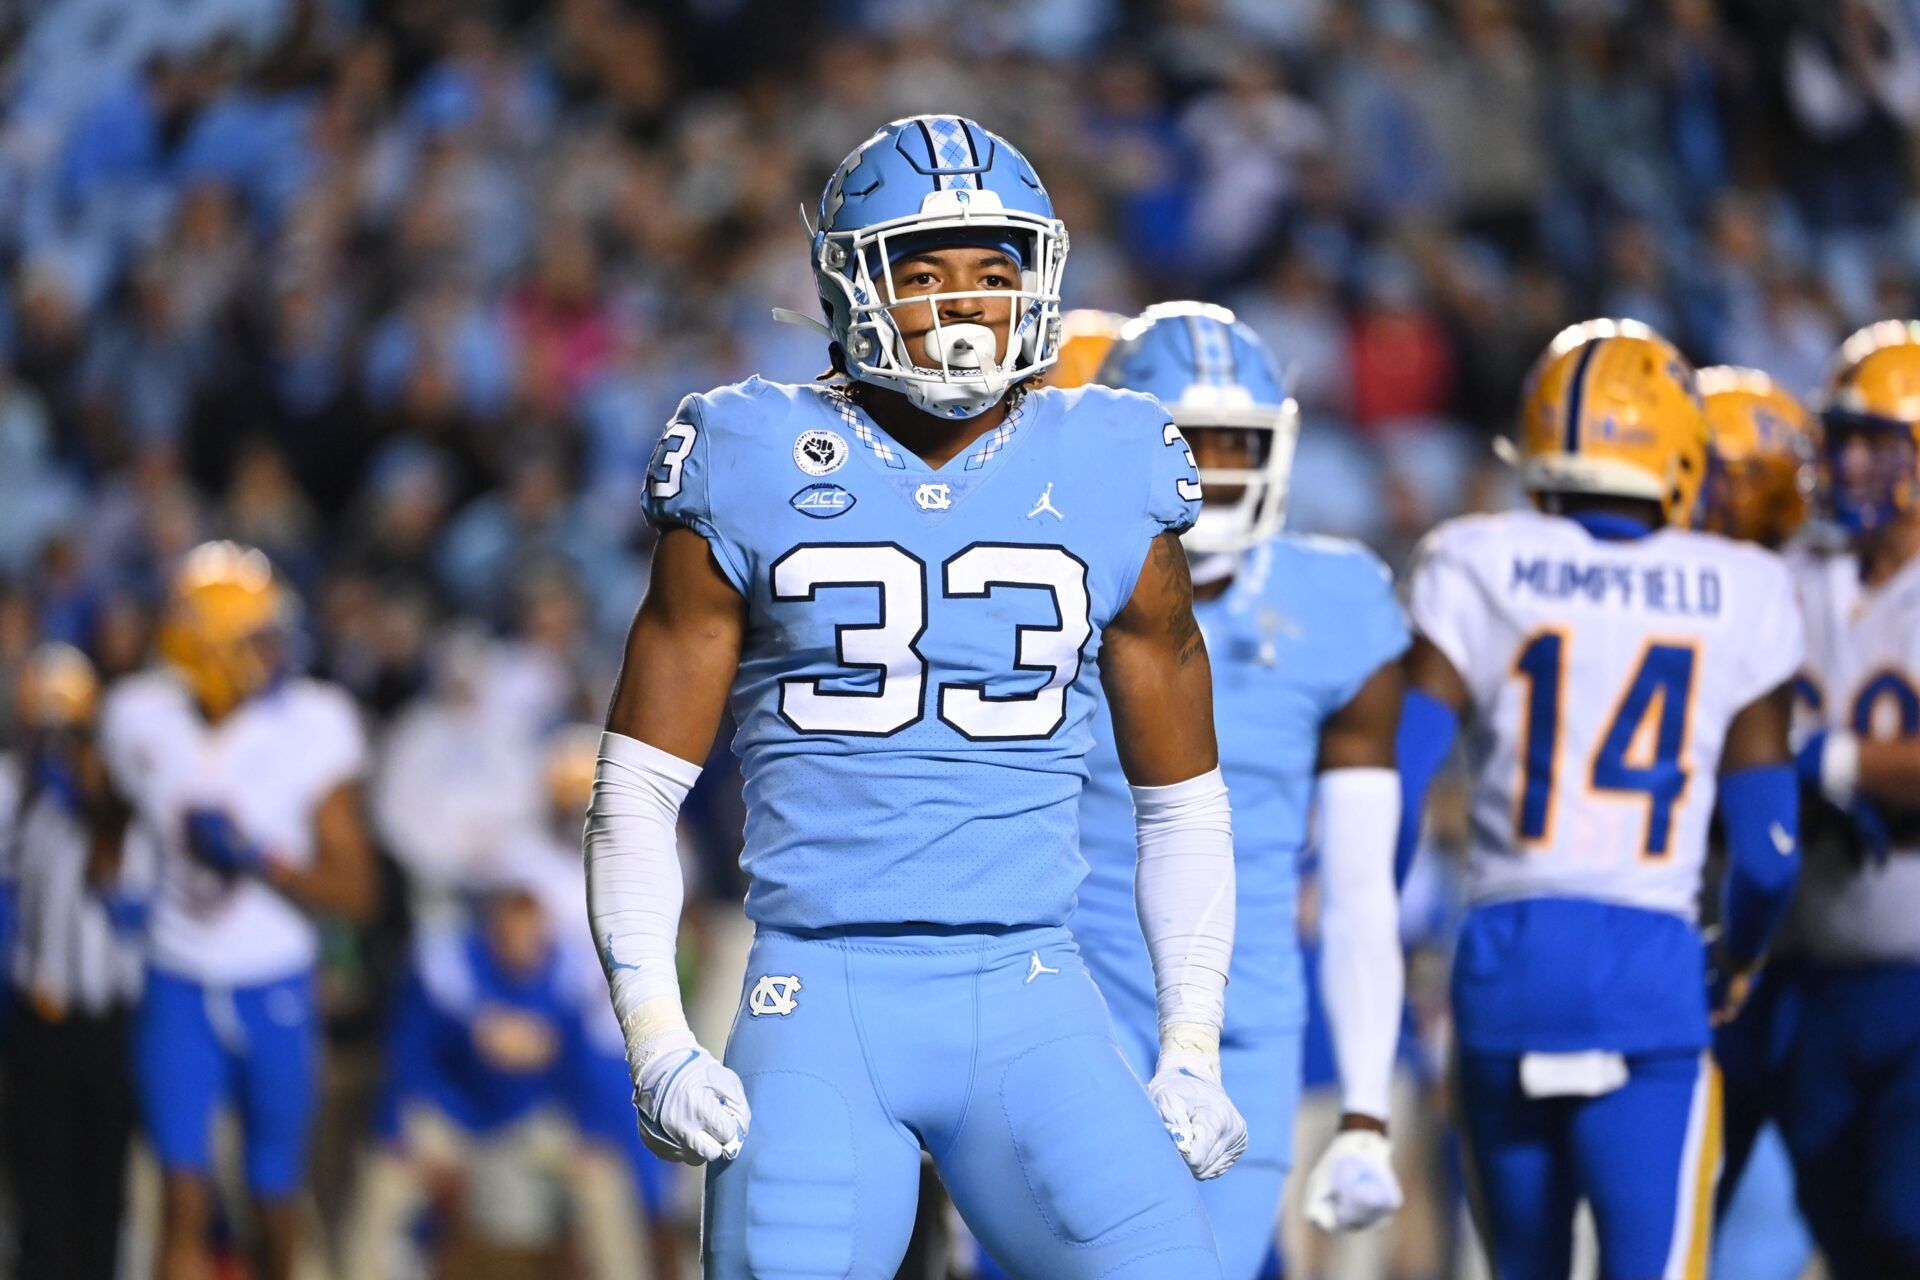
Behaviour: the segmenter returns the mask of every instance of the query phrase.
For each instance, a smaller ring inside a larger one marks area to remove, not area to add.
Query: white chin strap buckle
[[[992,330],[983,324],[964,323],[937,327],[926,336],[927,353],[930,360],[943,363],[947,370],[955,372],[975,372],[989,377],[999,371],[995,358],[996,342]]]

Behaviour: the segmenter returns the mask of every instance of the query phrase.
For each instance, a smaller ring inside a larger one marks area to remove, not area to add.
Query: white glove
[[[1364,1230],[1387,1220],[1402,1206],[1403,1196],[1392,1166],[1389,1140],[1382,1134],[1366,1130],[1348,1130],[1338,1133],[1311,1172],[1305,1190],[1305,1217],[1325,1232]]]
[[[699,1045],[689,1030],[664,1031],[632,1047],[631,1056],[640,1131],[646,1146],[662,1159],[696,1166],[718,1158],[732,1159],[739,1153],[750,1123],[750,1112],[740,1078]]]
[[[1198,1180],[1214,1179],[1227,1171],[1247,1148],[1247,1126],[1222,1087],[1217,1056],[1187,1049],[1163,1048],[1153,1077],[1146,1088],[1177,1148]]]

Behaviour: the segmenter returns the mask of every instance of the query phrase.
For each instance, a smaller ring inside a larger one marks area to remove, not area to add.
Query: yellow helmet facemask
[[[1629,321],[1597,320],[1574,326],[1560,334],[1536,363],[1526,382],[1517,444],[1501,452],[1517,468],[1522,485],[1530,494],[1589,494],[1648,501],[1658,505],[1667,524],[1684,527],[1692,521],[1706,467],[1707,428],[1693,369],[1675,347],[1645,325]]]
[[[219,719],[266,686],[277,673],[269,641],[282,622],[285,600],[263,553],[228,541],[202,544],[187,555],[173,581],[170,602],[156,641],[160,654],[177,671],[209,718]]]
[[[1823,503],[1836,522],[1855,534],[1874,529],[1912,509],[1920,495],[1920,335],[1920,321],[1882,321],[1859,330],[1843,343],[1835,360],[1821,414],[1823,439],[1821,485]],[[1849,454],[1863,438],[1873,450],[1863,466],[1848,461]]]
[[[1702,526],[1727,536],[1777,547],[1801,525],[1806,517],[1819,435],[1811,415],[1794,397],[1759,370],[1717,365],[1697,374],[1709,429],[1708,477],[1702,507]]]

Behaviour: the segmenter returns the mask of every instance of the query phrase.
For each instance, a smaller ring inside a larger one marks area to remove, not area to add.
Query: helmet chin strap
[[[1196,586],[1209,586],[1229,579],[1237,572],[1241,558],[1241,552],[1189,552],[1189,561],[1191,581]]]
[[[906,382],[898,388],[915,407],[939,417],[961,419],[977,417],[1004,398],[1006,388],[1004,380],[998,380],[995,386],[969,379],[966,383],[931,384],[918,382]]]
[[[1244,498],[1231,505],[1216,505],[1211,501],[1204,503],[1196,523],[1182,539],[1190,551],[1190,559],[1197,573],[1200,559],[1216,555],[1235,556],[1253,544],[1253,506]]]

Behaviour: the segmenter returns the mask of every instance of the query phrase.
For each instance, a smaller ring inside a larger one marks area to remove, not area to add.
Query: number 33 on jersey
[[[749,629],[732,695],[737,753],[749,760],[748,911],[759,922],[800,928],[911,919],[956,924],[1065,920],[1082,871],[1075,826],[1102,628],[1128,601],[1154,536],[1186,528],[1198,514],[1199,484],[1190,451],[1154,400],[1101,388],[1029,391],[1005,421],[937,471],[928,468],[835,390],[750,381],[684,401],[654,454],[645,507],[653,524],[686,526],[707,538],[720,569],[747,601]],[[979,847],[971,828],[990,816],[1026,855]],[[823,850],[814,834],[824,827],[844,834]]]

